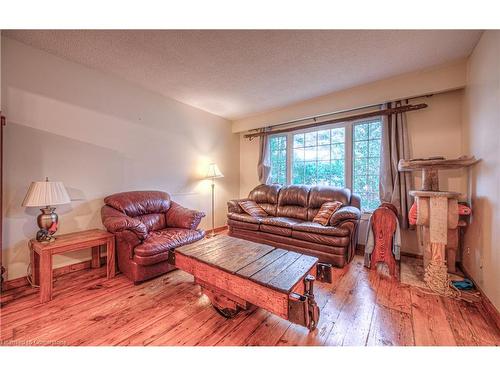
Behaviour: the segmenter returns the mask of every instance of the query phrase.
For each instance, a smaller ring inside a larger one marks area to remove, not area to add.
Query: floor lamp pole
[[[214,203],[215,197],[214,193],[215,187],[215,180],[216,179],[212,178],[211,190],[212,194],[212,231],[211,235],[212,237],[215,236],[215,228]]]

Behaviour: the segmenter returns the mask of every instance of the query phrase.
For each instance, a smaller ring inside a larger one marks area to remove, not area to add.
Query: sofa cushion
[[[252,190],[248,195],[248,199],[254,201],[268,213],[268,215],[276,216],[276,210],[278,199],[278,195],[282,185],[272,184],[270,185],[262,184]]]
[[[304,232],[293,230],[292,233],[292,237],[306,241],[311,242],[337,247],[343,247],[348,246],[350,240],[348,236],[342,237],[332,236],[320,234],[312,232]]]
[[[105,204],[109,205],[117,210],[122,212],[129,216],[134,217],[154,213],[166,213],[170,207],[170,197],[167,193],[159,191],[131,191],[129,192],[124,192],[111,195],[104,199]]]
[[[138,264],[142,266],[148,266],[162,262],[168,260],[168,251],[166,251],[150,256],[140,256],[136,254],[134,255],[133,260]]]
[[[331,236],[343,237],[347,236],[351,235],[349,229],[330,226],[323,226],[320,224],[313,222],[302,222],[293,225],[292,229],[295,231],[314,233]]]
[[[199,240],[204,237],[204,231],[200,230],[193,230],[181,228],[168,228],[158,231],[150,232],[148,238],[141,244],[134,249],[134,254],[142,257],[152,256]]]
[[[255,217],[245,213],[235,213],[231,212],[227,214],[228,219],[239,221],[256,224],[260,224],[261,220],[261,218],[259,217]]]
[[[293,218],[303,220],[307,220],[307,205],[310,186],[302,185],[291,185],[284,187],[280,190],[277,209],[276,216]]]
[[[260,219],[261,220],[261,224],[278,226],[288,228],[292,228],[293,225],[301,223],[303,221],[297,219],[286,217],[272,217],[268,216]]]
[[[311,222],[317,214],[322,205],[327,202],[338,201],[342,203],[342,205],[349,205],[351,198],[351,193],[349,189],[342,188],[338,188],[327,186],[315,186],[311,187],[308,199],[308,211],[307,220]]]
[[[342,203],[338,201],[331,201],[329,202],[325,202],[321,207],[318,212],[313,219],[313,222],[320,224],[324,226],[328,225],[329,222],[331,217],[342,205]]]
[[[254,231],[258,231],[259,229],[259,224],[250,222],[228,219],[227,223],[229,227],[233,227],[237,228],[250,230]]]
[[[260,231],[268,233],[270,233],[287,237],[290,237],[292,233],[292,229],[290,227],[286,227],[273,225],[260,224]]]
[[[240,207],[248,214],[251,216],[256,217],[263,217],[268,216],[267,212],[254,201],[249,200],[245,201],[239,202]]]

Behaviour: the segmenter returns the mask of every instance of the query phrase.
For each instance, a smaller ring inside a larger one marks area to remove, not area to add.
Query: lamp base
[[[54,235],[57,230],[58,224],[58,216],[55,212],[55,207],[46,206],[48,207],[41,208],[42,213],[37,217],[37,223],[40,229],[36,235],[36,240],[39,242],[51,242],[55,240]]]
[[[36,234],[36,240],[39,242],[47,242],[47,243],[55,241],[55,237],[51,234],[45,229],[40,229]]]

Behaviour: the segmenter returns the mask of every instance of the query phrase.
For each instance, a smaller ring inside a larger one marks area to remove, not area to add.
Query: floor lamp
[[[211,237],[215,236],[215,179],[224,177],[217,165],[215,163],[211,163],[208,167],[206,178],[212,180],[211,187],[212,210],[212,228],[211,235],[208,236]]]

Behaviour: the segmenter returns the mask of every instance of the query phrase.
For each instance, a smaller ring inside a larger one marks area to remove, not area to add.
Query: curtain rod
[[[428,107],[428,105],[424,103],[413,105],[408,105],[387,109],[369,112],[361,114],[354,115],[333,119],[310,123],[285,129],[265,131],[261,131],[254,133],[244,135],[245,138],[249,138],[250,140],[256,137],[267,135],[279,134],[288,131],[292,131],[306,129],[323,125],[342,122],[347,121],[351,121],[370,117],[396,114],[411,111],[423,109]]]
[[[248,130],[256,132],[262,132],[262,128],[270,128],[279,127],[291,124],[308,120],[314,120],[315,122],[318,118],[337,115],[344,113],[356,111],[360,110],[374,107],[378,107],[382,105],[382,103],[377,104],[369,105],[360,107],[344,110],[326,113],[321,114],[288,121],[280,123],[274,124],[259,128]],[[403,99],[394,100],[395,102],[405,100],[408,104],[408,100],[411,100],[421,98],[425,98],[432,97],[434,94],[428,94],[424,95],[420,95]],[[249,135],[247,138],[254,138]]]

